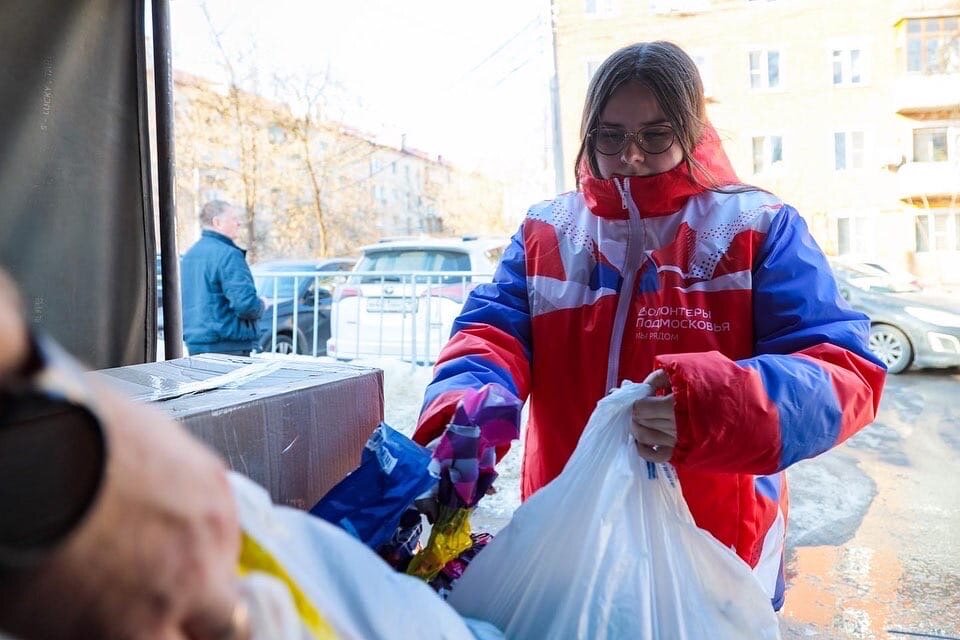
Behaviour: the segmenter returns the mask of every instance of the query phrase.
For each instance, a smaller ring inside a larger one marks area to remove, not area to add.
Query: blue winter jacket
[[[182,258],[181,270],[184,341],[191,353],[239,351],[252,349],[258,336],[257,320],[263,313],[264,305],[257,294],[253,278],[245,259],[245,252],[224,235],[211,230],[203,230],[201,238]]]

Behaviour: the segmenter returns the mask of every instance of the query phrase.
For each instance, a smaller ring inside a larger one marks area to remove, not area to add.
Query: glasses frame
[[[623,131],[621,144],[617,150],[610,153],[603,151],[597,146],[596,139],[601,128],[595,128],[588,133],[588,137],[594,150],[604,156],[615,156],[622,153],[628,146],[631,140],[644,152],[651,155],[659,155],[666,152],[676,143],[677,137],[676,131],[670,125],[653,125],[634,131]],[[666,147],[659,151],[654,151],[647,148],[644,144],[643,136],[645,132],[654,129],[659,130],[668,129],[672,135],[670,142]]]

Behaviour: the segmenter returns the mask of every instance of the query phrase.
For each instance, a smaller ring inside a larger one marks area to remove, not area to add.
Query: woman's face
[[[671,126],[658,104],[652,91],[638,81],[629,81],[620,87],[612,94],[600,116],[597,130],[611,136],[626,132],[632,134],[646,130],[652,135],[663,136],[663,129],[654,126]],[[641,149],[636,140],[631,137],[622,151],[614,155],[606,155],[597,151],[594,144],[595,156],[602,178],[607,179],[615,175],[628,176],[646,176],[665,172],[677,166],[683,159],[682,148],[674,135],[673,144],[662,153],[652,154]]]

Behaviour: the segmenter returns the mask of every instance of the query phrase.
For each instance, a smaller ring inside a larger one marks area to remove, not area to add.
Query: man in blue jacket
[[[181,269],[184,340],[191,355],[213,352],[234,355],[249,355],[258,336],[257,322],[264,310],[264,304],[257,294],[253,278],[245,257],[245,252],[234,243],[241,226],[240,212],[228,202],[216,200],[205,204],[200,213],[202,232],[200,240],[183,256]]]

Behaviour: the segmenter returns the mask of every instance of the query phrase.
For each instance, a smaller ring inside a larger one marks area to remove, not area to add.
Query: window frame
[[[960,214],[952,211],[921,210],[914,214],[914,228],[915,234],[914,247],[915,253],[936,253],[960,251]],[[937,229],[937,222],[942,220],[944,224],[942,232]],[[925,246],[921,248],[921,236]],[[942,245],[938,242],[941,237],[943,241]],[[921,224],[922,219],[926,220]]]
[[[934,163],[949,162],[951,159],[950,134],[952,127],[946,124],[936,124],[932,126],[911,127],[911,145],[910,149],[912,162],[927,163]],[[917,133],[923,131],[936,131],[942,129],[944,140],[943,148],[944,150],[944,158],[940,160],[932,159],[919,160],[917,156]]]
[[[772,170],[775,163],[784,163],[784,135],[781,133],[766,132],[762,133],[756,133],[749,136],[749,147],[751,156],[752,176],[762,175]],[[759,170],[757,168],[755,143],[758,139],[762,141],[762,165]],[[779,144],[780,156],[778,160],[773,160],[773,153],[774,147],[772,143],[774,138],[779,139]]]
[[[866,166],[868,137],[866,131],[862,129],[846,128],[840,128],[831,132],[831,160],[834,172],[857,171],[863,170]],[[842,134],[844,138],[844,167],[838,167],[836,162],[837,158],[837,136]],[[855,134],[860,134],[859,165],[855,162],[857,151],[851,143]]]
[[[701,49],[693,49],[689,50],[689,55],[696,65],[702,81],[705,97],[713,97],[715,94],[715,84],[713,78],[714,74],[713,69],[712,58],[708,49],[699,48]]]
[[[862,87],[869,84],[869,53],[867,49],[862,43],[850,41],[829,43],[827,50],[828,68],[828,76],[831,86],[837,88],[847,88]],[[855,50],[859,55],[859,80],[854,82],[852,78],[852,54]],[[835,78],[835,66],[838,52],[840,53],[841,78],[838,83]]]
[[[747,48],[747,87],[749,91],[764,92],[770,92],[783,91],[785,87],[785,80],[783,71],[784,49],[761,46],[752,46]],[[754,86],[752,81],[754,72],[752,62],[752,56],[755,52],[761,55],[759,70],[762,85]],[[775,53],[777,58],[777,85],[770,86],[770,53]]]
[[[589,86],[597,70],[604,60],[592,57],[586,59],[584,63],[586,72],[586,85]]]
[[[903,68],[906,73],[920,75],[944,75],[960,72],[960,38],[949,38],[950,34],[960,31],[960,14],[941,16],[906,18],[903,27],[904,31]],[[939,44],[936,48],[936,53],[940,54],[943,48],[950,45],[957,49],[956,68],[949,67],[949,56],[942,56],[945,65],[935,68],[929,67],[929,45],[931,41]],[[911,70],[911,45],[914,41],[919,43],[919,67]],[[927,32],[927,26],[932,21],[939,21],[939,27],[937,31]],[[957,23],[953,31],[948,30],[947,23],[950,19]],[[910,32],[911,24],[917,24],[920,29],[916,32]]]
[[[841,213],[835,216],[835,228],[837,235],[837,254],[841,256],[848,255],[863,255],[870,254],[876,250],[878,235],[878,225],[876,216],[860,211],[851,211]],[[841,236],[840,231],[841,221],[846,222],[847,232],[847,246],[845,251],[841,246]]]

